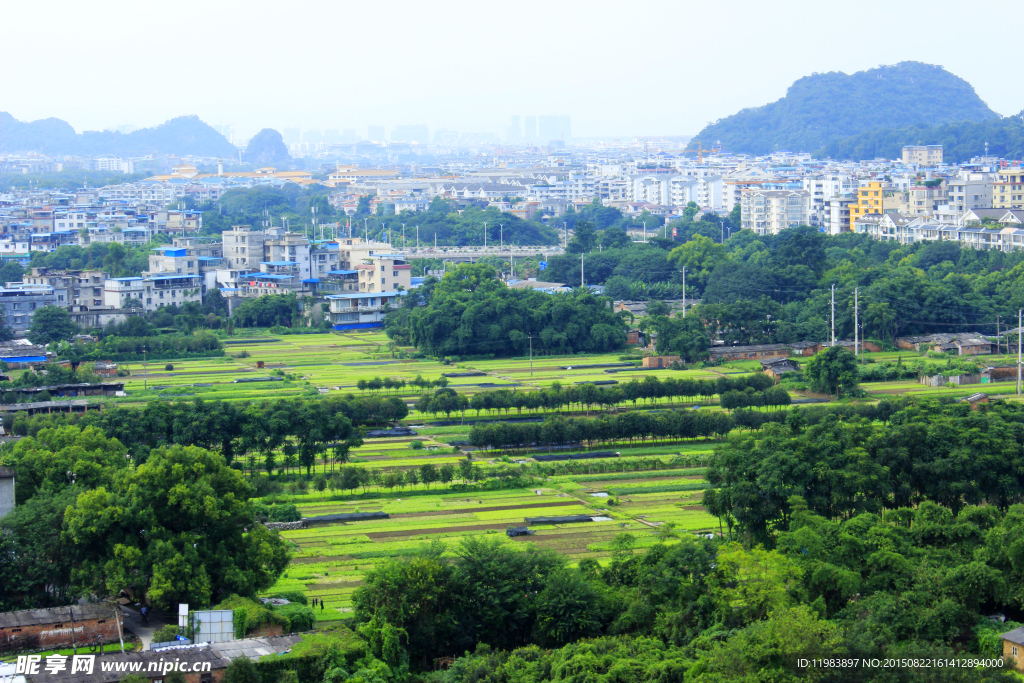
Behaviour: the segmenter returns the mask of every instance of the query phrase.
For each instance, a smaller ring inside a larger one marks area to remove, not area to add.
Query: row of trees
[[[597,406],[607,408],[629,402],[634,406],[641,401],[651,405],[663,400],[683,399],[687,401],[709,400],[716,395],[724,395],[730,392],[765,391],[772,386],[772,380],[761,372],[735,377],[724,376],[711,380],[666,377],[661,379],[650,374],[642,379],[636,378],[620,385],[600,386],[590,383],[562,386],[560,382],[553,382],[549,388],[535,391],[520,391],[505,389],[482,391],[467,397],[447,388],[422,395],[415,405],[418,411],[431,414],[461,412],[468,409],[475,410],[478,417],[483,410],[490,414],[504,411],[506,415],[514,408],[520,415],[525,410],[529,412],[557,411],[575,406],[580,410],[592,410]],[[772,405],[789,405],[781,402],[782,389],[771,392]]]
[[[584,443],[589,447],[601,444],[613,444],[628,441],[631,446],[636,440],[641,443],[715,437],[722,438],[734,428],[735,423],[727,413],[707,411],[684,411],[640,412],[632,411],[617,415],[605,415],[595,418],[568,418],[560,416],[550,416],[542,423],[491,423],[473,426],[469,436],[470,445],[484,449],[496,449],[511,451],[539,446],[551,447]]]
[[[67,423],[96,427],[125,446],[131,459],[138,464],[144,463],[152,450],[172,444],[195,445],[219,452],[229,465],[238,460],[251,472],[261,469],[271,471],[278,467],[303,467],[309,475],[316,462],[321,461],[325,470],[347,461],[351,448],[362,444],[362,426],[387,424],[406,417],[409,409],[399,397],[371,397],[348,400],[331,397],[310,400],[292,399],[246,403],[201,400],[168,402],[154,401],[141,410],[118,407],[84,414],[65,414],[28,417],[21,414],[4,417],[14,434],[31,436],[48,427]],[[31,481],[31,476],[19,477],[19,483]]]

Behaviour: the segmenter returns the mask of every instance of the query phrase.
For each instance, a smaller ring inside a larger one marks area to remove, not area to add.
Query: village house
[[[0,613],[0,651],[56,649],[97,645],[118,640],[119,607],[115,602],[79,605]]]

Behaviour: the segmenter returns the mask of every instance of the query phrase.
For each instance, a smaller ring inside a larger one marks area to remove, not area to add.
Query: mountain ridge
[[[17,120],[9,112],[0,112],[0,152],[39,152],[47,154],[97,155],[104,154],[130,155],[151,153],[216,157],[237,156],[238,150],[219,133],[195,115],[175,117],[157,126],[137,130],[127,134],[114,131],[85,131],[80,134],[67,122],[53,117],[27,122]]]
[[[903,62],[848,74],[841,72],[816,73],[800,78],[788,88],[785,96],[772,103],[745,109],[708,125],[694,137],[692,144],[699,142],[708,147],[720,142],[726,151],[737,153],[765,154],[782,149],[813,152],[822,149],[836,139],[847,138],[872,130],[915,125],[935,125],[959,121],[982,121],[1000,118],[980,98],[969,83],[939,66],[916,62]]]

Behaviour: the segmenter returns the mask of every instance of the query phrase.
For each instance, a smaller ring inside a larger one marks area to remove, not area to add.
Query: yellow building
[[[850,205],[849,210],[850,225],[858,219],[873,213],[881,214],[888,212],[895,212],[899,210],[901,198],[893,187],[882,181],[871,181],[857,190],[857,202]]]
[[[999,209],[1024,209],[1024,167],[1009,167],[997,171],[997,180],[993,185],[993,199],[992,208]]]
[[[915,164],[921,166],[933,166],[941,164],[943,160],[943,145],[915,145],[913,146],[904,146],[902,150],[902,162],[908,164]]]

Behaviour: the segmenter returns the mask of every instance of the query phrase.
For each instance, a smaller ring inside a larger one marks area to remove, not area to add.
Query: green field
[[[294,557],[287,571],[268,593],[298,590],[327,603],[321,621],[335,621],[351,610],[351,596],[369,570],[386,559],[417,554],[425,545],[441,541],[450,557],[458,553],[460,538],[488,535],[515,545],[533,544],[556,551],[573,563],[588,557],[604,562],[612,539],[623,531],[634,535],[639,548],[656,542],[670,524],[674,534],[718,530],[718,521],[700,506],[705,471],[699,467],[712,452],[715,442],[615,446],[622,458],[545,464],[546,479],[539,489],[458,492],[436,483],[430,490],[421,483],[392,490],[371,486],[351,494],[333,490],[286,494],[304,516],[355,511],[385,511],[390,519],[326,524],[281,533],[293,545]],[[621,354],[562,357],[538,356],[530,358],[466,360],[455,366],[410,357],[415,350],[390,347],[382,331],[279,336],[244,333],[231,339],[260,340],[250,344],[227,344],[227,357],[125,364],[133,374],[125,378],[127,395],[109,402],[140,405],[151,400],[203,399],[241,401],[337,394],[359,396],[357,381],[377,377],[438,379],[444,372],[480,371],[487,376],[451,378],[449,386],[464,394],[506,386],[526,391],[579,382],[613,379],[622,382],[649,375],[710,379],[760,370],[758,361],[737,361],[706,369],[615,372],[578,366],[621,362]],[[379,469],[411,469],[429,463],[440,466],[466,457],[450,445],[467,439],[473,422],[500,417],[467,411],[465,418],[422,415],[412,410],[404,423],[416,427],[417,437],[370,439],[351,452],[351,467]],[[1013,382],[936,388],[905,380],[862,384],[870,400],[907,395],[923,397],[959,397],[973,393],[1013,394]],[[526,516],[584,514],[611,519],[586,523],[537,526],[535,535],[506,540],[506,527],[524,525]],[[865,354],[873,362],[918,360],[921,355],[907,351]],[[477,453],[474,461],[484,465],[528,459],[530,454],[511,457]],[[411,405],[421,390],[408,386],[394,393]],[[235,383],[236,378],[277,377],[282,381]],[[315,471],[328,471],[339,466],[319,462]],[[411,449],[411,441],[422,440],[424,449]],[[637,409],[666,406],[638,404]]]

